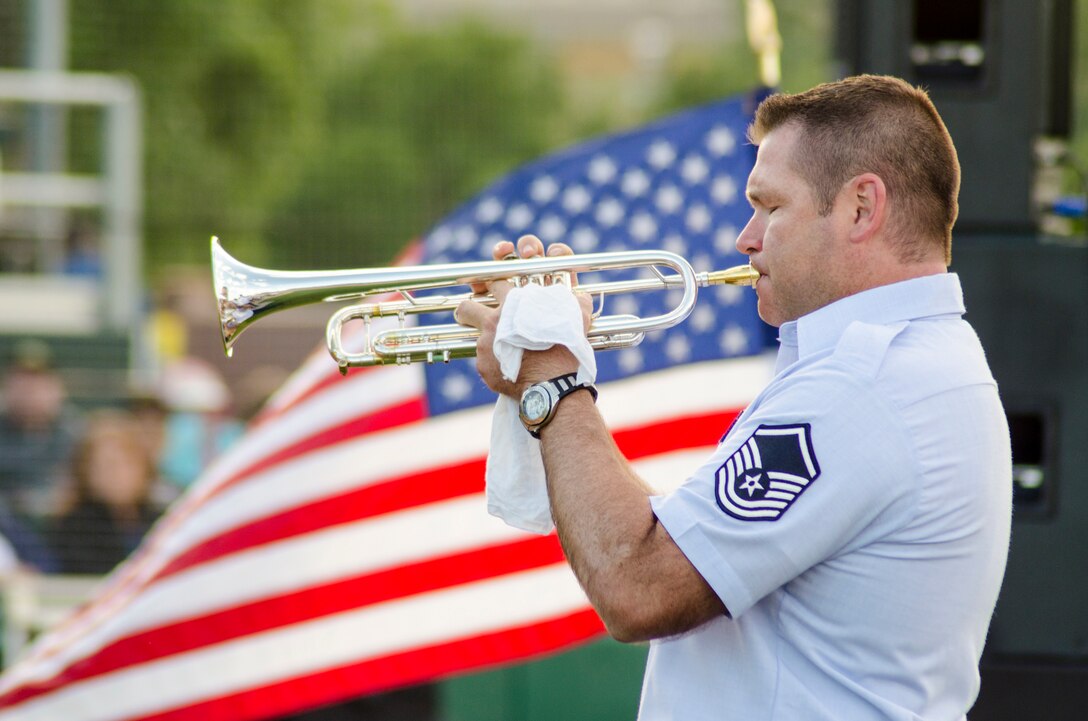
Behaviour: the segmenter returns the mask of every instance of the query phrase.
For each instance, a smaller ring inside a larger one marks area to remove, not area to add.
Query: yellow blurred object
[[[772,88],[779,86],[781,78],[781,53],[782,41],[778,29],[776,12],[772,0],[747,0],[746,26],[749,44],[759,61],[760,69],[760,80],[764,86]]]
[[[151,314],[150,321],[150,335],[155,353],[162,363],[167,363],[184,357],[188,350],[188,330],[183,318],[177,312],[166,309],[158,309]]]

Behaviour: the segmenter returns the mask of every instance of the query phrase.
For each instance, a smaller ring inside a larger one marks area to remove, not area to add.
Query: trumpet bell
[[[391,282],[397,275],[394,269],[320,271],[316,272],[271,270],[248,265],[232,257],[222,246],[218,238],[213,236],[211,240],[211,260],[213,283],[224,350],[228,357],[232,355],[234,343],[239,335],[256,321],[271,313],[308,304],[361,297]]]

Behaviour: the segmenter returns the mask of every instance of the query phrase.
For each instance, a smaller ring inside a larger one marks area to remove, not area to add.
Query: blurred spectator
[[[220,375],[210,364],[195,358],[183,358],[167,365],[164,371],[161,390],[161,397],[169,412],[165,429],[165,444],[160,464],[161,473],[170,482],[182,488],[191,484],[210,462],[241,436],[244,425],[231,413],[232,394]]]
[[[40,534],[36,530],[19,518],[0,499],[0,576],[17,568],[29,568],[44,573],[56,572],[57,567],[50,548]]]
[[[128,411],[138,427],[140,436],[148,452],[153,459],[161,458],[165,443],[165,427],[168,410],[164,403],[155,395],[146,393],[138,393],[130,397],[127,406]]]
[[[96,279],[102,278],[103,270],[98,235],[88,219],[78,218],[72,223],[65,240],[65,256],[59,270],[65,275],[85,277]]]
[[[2,386],[3,408],[0,412],[0,499],[4,500],[12,513],[23,518],[39,519],[53,501],[53,495],[66,467],[73,445],[80,432],[79,415],[67,405],[63,381],[53,368],[49,348],[40,342],[27,340],[17,344],[12,362],[5,373]]]
[[[0,578],[7,577],[19,569],[19,563],[15,551],[11,544],[2,536],[0,536]]]
[[[151,499],[156,476],[153,459],[132,416],[119,411],[99,411],[89,417],[86,431],[73,452],[69,491],[61,511],[54,520],[49,535],[61,573],[102,574],[111,570],[134,550],[163,509]]]
[[[143,393],[131,396],[127,404],[127,408],[138,428],[138,434],[153,462],[156,474],[152,495],[154,502],[163,507],[176,498],[180,492],[178,487],[164,478],[161,471],[166,443],[166,429],[169,412],[166,406],[156,395]]]

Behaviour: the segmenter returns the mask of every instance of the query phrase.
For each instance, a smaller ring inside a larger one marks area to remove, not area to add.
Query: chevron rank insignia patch
[[[715,476],[717,503],[726,514],[743,521],[776,521],[820,473],[811,438],[809,423],[777,426],[762,425],[731,455],[717,471]]]

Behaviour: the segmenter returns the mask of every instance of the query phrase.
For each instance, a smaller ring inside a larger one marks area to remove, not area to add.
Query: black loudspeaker
[[[1036,174],[1035,143],[1039,137],[1068,137],[1071,125],[1071,49],[1073,25],[1073,0],[838,0],[836,50],[842,75],[866,73],[894,75],[927,88],[947,125],[957,147],[963,171],[958,231],[1009,234],[1032,232],[1037,226],[1037,213],[1032,200]]]
[[[1088,246],[1063,245],[1032,237],[970,236],[954,239],[952,269],[962,277],[968,319],[979,333],[1009,417],[1014,462],[1014,508],[1012,538],[1006,575],[987,642],[982,671],[983,684],[979,702],[970,715],[971,721],[1080,721],[1088,716]]]
[[[957,146],[963,174],[952,262],[963,283],[968,318],[980,335],[1009,416],[1014,466],[1014,520],[1008,567],[983,657],[981,694],[970,721],[1080,721],[1088,717],[1088,249],[1082,237],[1070,245],[1051,242],[1037,234],[1036,188],[1043,188],[1046,168],[1036,166],[1035,146],[1040,137],[1068,138],[1070,129],[1073,0],[837,0],[837,52],[843,75],[869,73],[896,75],[928,89]]]

